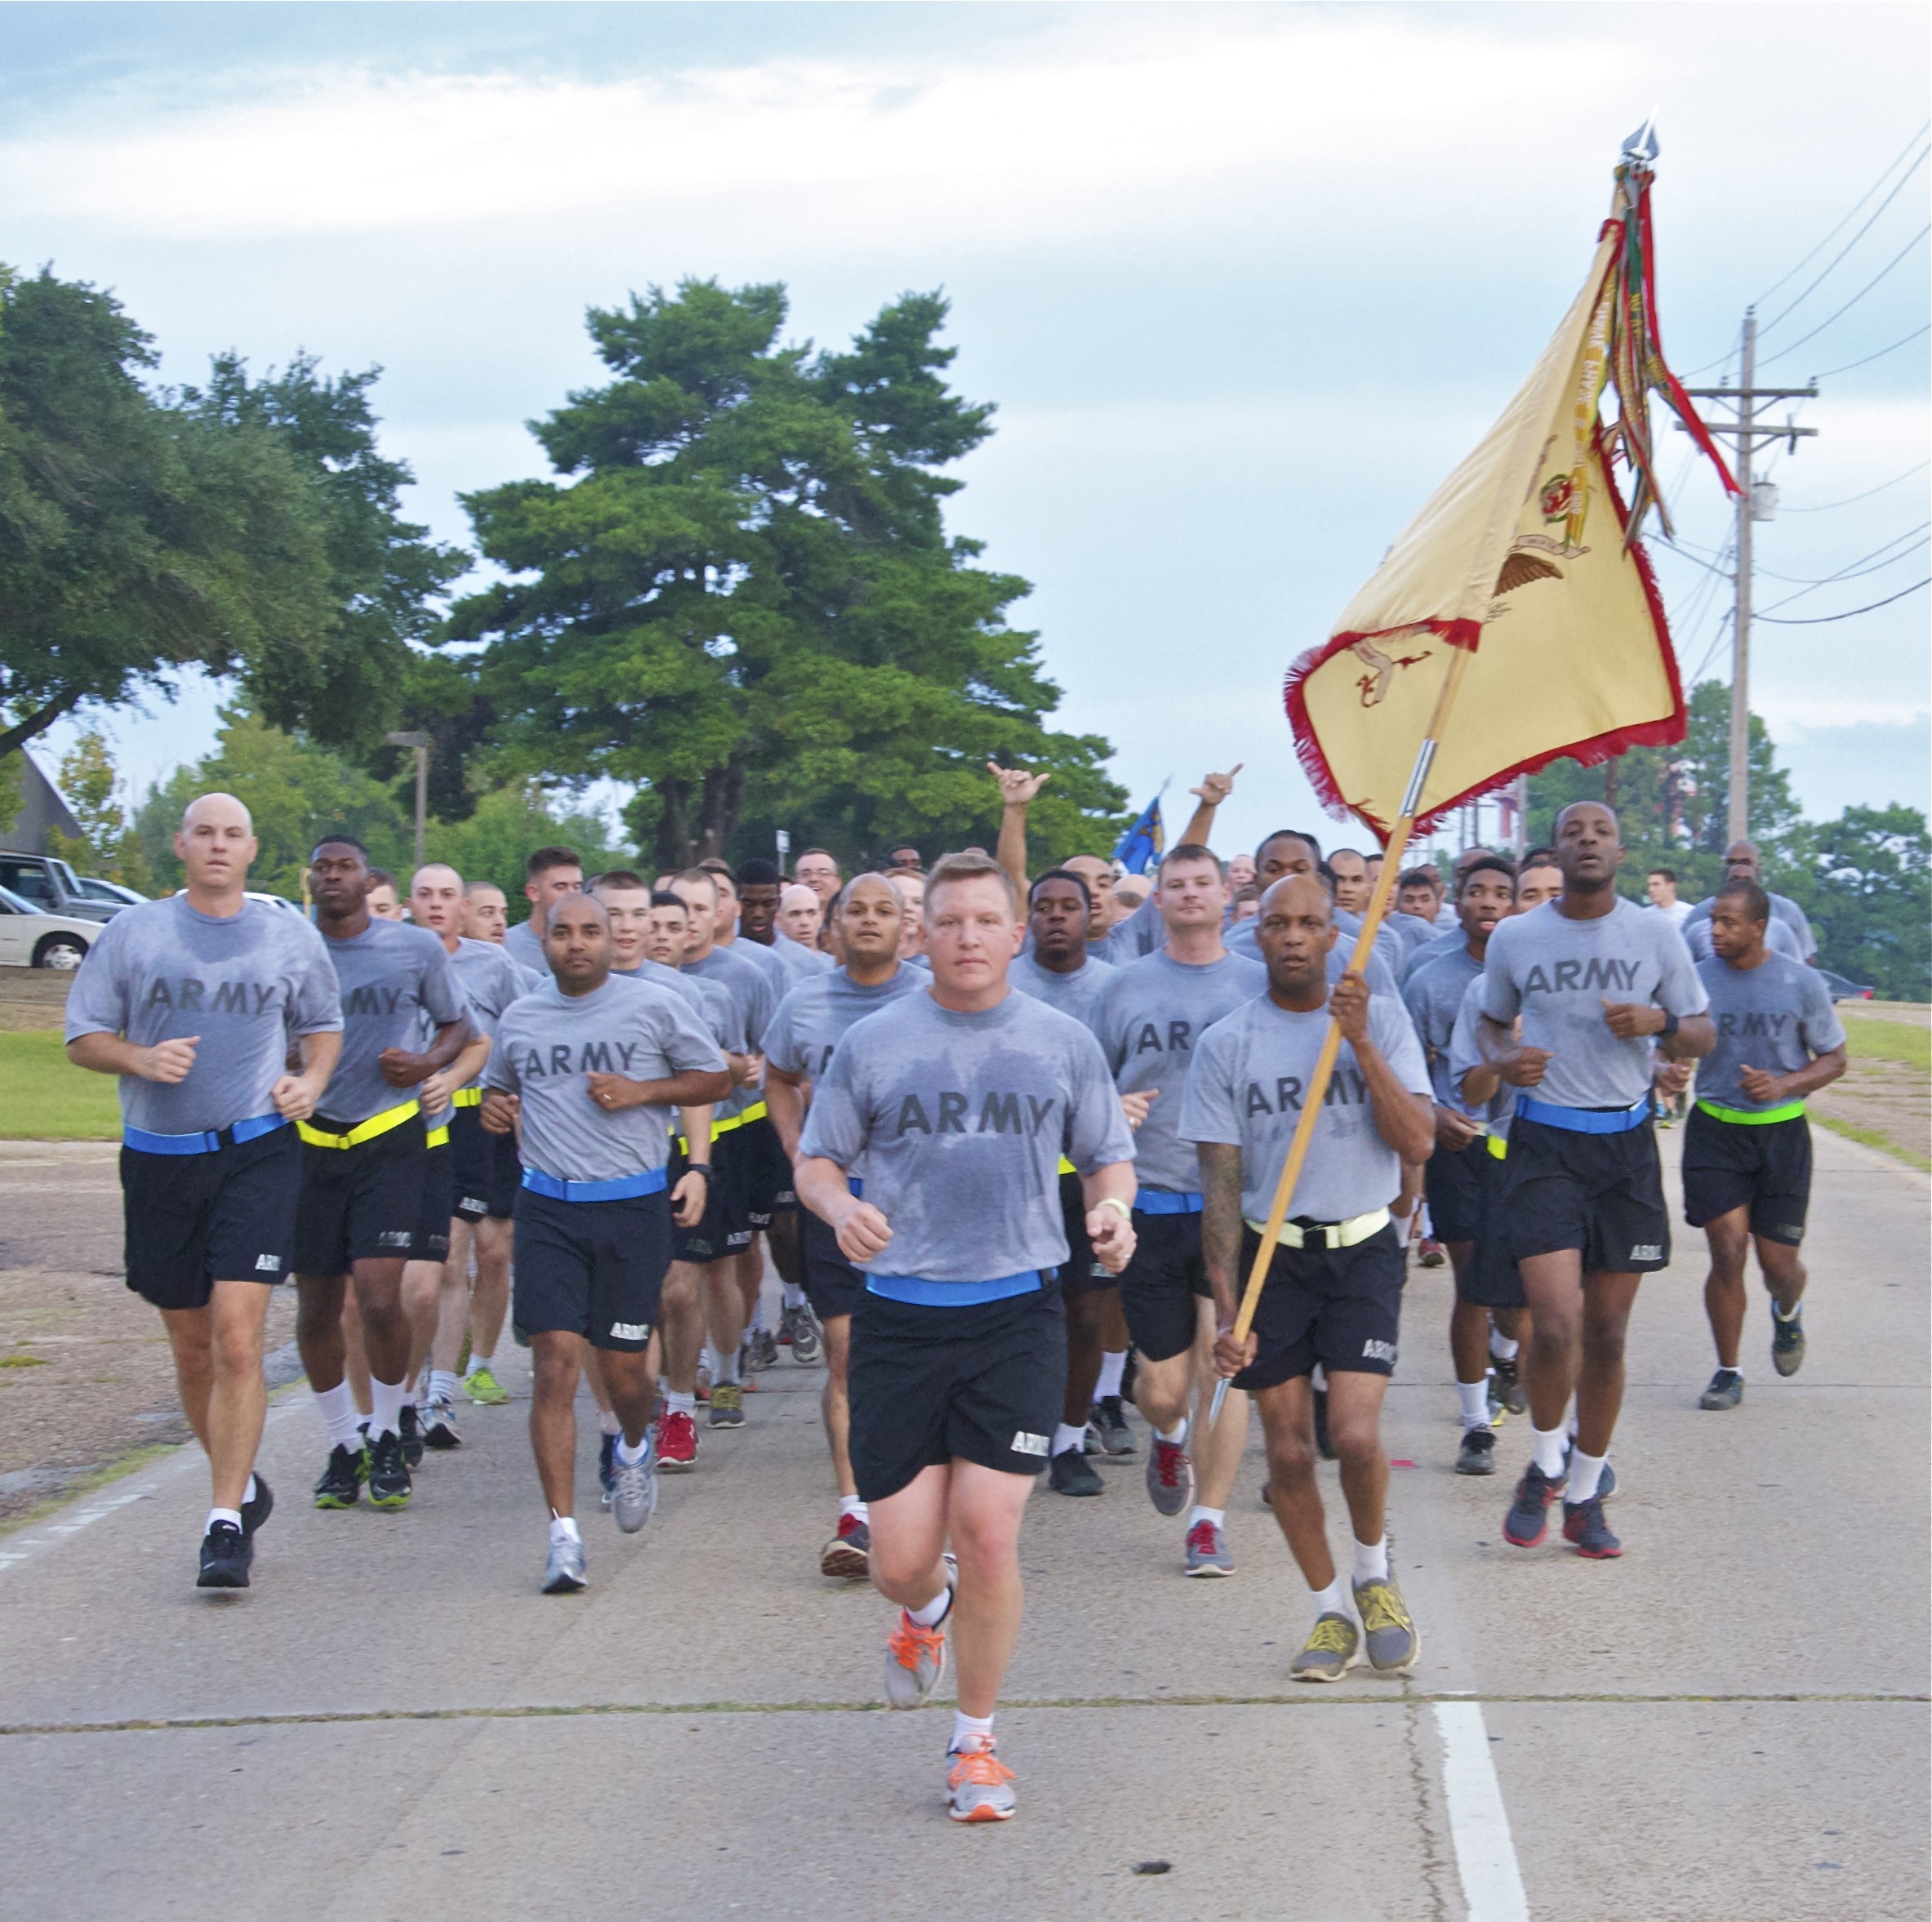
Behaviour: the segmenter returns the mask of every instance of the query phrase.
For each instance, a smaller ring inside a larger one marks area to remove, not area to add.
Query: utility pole
[[[1738,485],[1734,640],[1729,750],[1727,843],[1748,839],[1749,656],[1752,576],[1752,523],[1774,518],[1775,490],[1766,484],[1762,502],[1752,478],[1753,457],[1759,447],[1786,439],[1795,455],[1796,438],[1814,437],[1818,429],[1797,426],[1788,418],[1783,426],[1759,423],[1756,417],[1760,401],[1816,398],[1815,382],[1797,389],[1758,389],[1754,385],[1757,325],[1754,309],[1747,309],[1743,324],[1741,384],[1738,389],[1688,389],[1692,398],[1733,402],[1738,412],[1733,422],[1706,422],[1712,434],[1734,436]]]

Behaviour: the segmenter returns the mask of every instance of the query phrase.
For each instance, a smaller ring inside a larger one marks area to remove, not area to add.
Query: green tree
[[[0,759],[84,702],[116,703],[189,667],[241,675],[245,684],[303,677],[330,647],[334,620],[326,523],[315,485],[277,434],[255,422],[226,422],[149,392],[141,382],[156,361],[151,342],[110,296],[89,286],[0,270]]]
[[[121,778],[105,736],[92,730],[84,732],[61,759],[57,784],[82,833],[78,841],[62,837],[67,844],[56,851],[75,865],[138,889],[146,889],[151,879],[138,836],[131,829],[121,799]]]
[[[524,919],[524,862],[530,852],[541,846],[561,844],[576,848],[583,859],[586,874],[631,863],[630,852],[614,844],[606,824],[594,815],[557,811],[539,783],[521,780],[483,794],[460,823],[433,823],[425,841],[430,858],[449,863],[468,880],[491,881],[505,891],[512,922]]]
[[[1885,808],[1849,807],[1835,822],[1801,825],[1794,833],[1788,857],[1772,879],[1797,901],[1813,923],[1822,964],[1873,986],[1883,999],[1916,1002],[1932,1000],[1932,839],[1923,812],[1896,804]]]
[[[1022,580],[976,567],[980,544],[945,534],[942,505],[962,483],[942,472],[987,437],[991,411],[955,397],[942,376],[955,353],[937,341],[948,306],[939,294],[909,295],[886,307],[843,354],[780,344],[787,304],[783,287],[689,282],[589,316],[590,330],[612,378],[532,425],[560,481],[523,481],[465,497],[482,551],[510,576],[453,610],[452,636],[488,643],[479,676],[504,765],[579,781],[606,776],[638,789],[626,820],[663,865],[709,852],[765,850],[775,824],[852,856],[892,839],[975,832],[990,844],[998,810],[982,763],[990,757],[1055,769],[1039,825],[1051,849],[1111,834],[1125,797],[1102,772],[1106,742],[1047,729],[1059,692],[1042,674],[1035,634],[1008,627],[1005,610],[1030,590]]]

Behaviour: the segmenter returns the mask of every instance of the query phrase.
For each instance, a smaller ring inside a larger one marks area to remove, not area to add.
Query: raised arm
[[[1197,805],[1176,846],[1191,843],[1209,848],[1217,810],[1231,792],[1235,780],[1245,763],[1237,763],[1226,773],[1206,773],[1200,785],[1189,791],[1197,797]]]
[[[1030,803],[1052,776],[1051,769],[1036,774],[1023,769],[1003,768],[989,761],[988,767],[999,785],[1002,801],[1002,816],[996,847],[996,857],[1024,896],[1029,881],[1026,825]]]

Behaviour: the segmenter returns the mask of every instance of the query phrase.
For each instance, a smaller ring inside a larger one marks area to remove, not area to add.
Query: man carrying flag
[[[1150,862],[1158,862],[1164,852],[1164,836],[1161,813],[1161,797],[1158,794],[1121,837],[1111,857],[1129,873],[1138,874],[1145,872]]]

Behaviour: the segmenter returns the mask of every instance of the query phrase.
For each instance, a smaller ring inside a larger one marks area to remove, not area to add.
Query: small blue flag
[[[1143,874],[1151,861],[1158,861],[1165,848],[1160,797],[1156,797],[1123,835],[1114,852],[1113,859],[1122,863],[1129,873]]]

